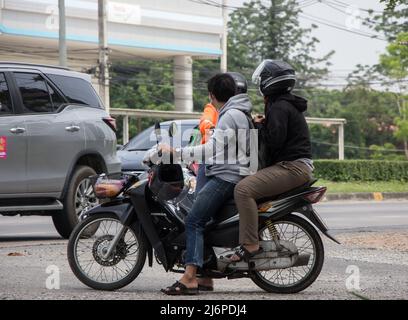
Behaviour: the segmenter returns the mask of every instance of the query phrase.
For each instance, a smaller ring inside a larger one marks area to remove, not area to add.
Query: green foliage
[[[408,181],[408,161],[386,161],[364,160],[317,160],[313,162],[316,168],[314,173],[317,178],[333,181],[391,181],[396,180],[405,182]]]
[[[352,86],[344,90],[314,90],[305,92],[304,95],[309,101],[309,105],[307,116],[316,117],[339,118],[344,118],[348,121],[345,127],[345,155],[347,159],[368,159],[373,152],[369,150],[369,146],[374,145],[382,146],[389,142],[396,146],[392,149],[402,149],[403,145],[393,136],[396,129],[394,120],[398,115],[398,111],[395,105],[395,101],[394,94],[389,92],[381,92],[362,87],[356,87]],[[319,125],[310,125],[312,143],[313,157],[322,159],[337,158],[338,149],[337,130],[335,126],[327,127]],[[402,154],[399,152],[390,152],[384,151],[384,154]]]
[[[397,35],[403,32],[408,32],[408,23],[406,23],[408,15],[408,6],[406,0],[385,0],[389,4],[388,9],[378,13],[378,11],[370,11],[370,16],[366,19],[365,24],[366,25],[379,33],[384,34],[389,41],[394,41],[397,37]]]
[[[387,10],[394,10],[397,5],[406,3],[406,0],[380,0],[381,3],[385,3],[387,7]]]
[[[349,193],[372,192],[407,192],[408,188],[408,182],[394,181],[360,181],[336,182],[325,180],[319,180],[316,185],[319,185],[327,187],[327,193]]]
[[[387,52],[380,56],[380,63],[381,71],[388,77],[396,81],[395,85],[399,90],[395,93],[396,103],[398,107],[399,115],[395,119],[397,129],[394,134],[396,138],[404,143],[407,158],[408,160],[408,151],[407,147],[408,135],[408,107],[407,98],[405,94],[408,89],[407,81],[408,75],[408,32],[403,32],[398,35],[396,40],[390,43],[387,48]]]
[[[397,35],[397,39],[389,44],[387,47],[387,53],[380,56],[380,64],[382,68],[385,75],[393,79],[400,80],[405,79],[408,75],[408,32],[403,32]]]
[[[389,143],[385,143],[384,146],[372,145],[369,148],[372,152],[370,156],[370,159],[377,160],[383,160],[400,161],[405,160],[405,156],[403,154],[399,154],[395,152],[396,148],[393,144]]]

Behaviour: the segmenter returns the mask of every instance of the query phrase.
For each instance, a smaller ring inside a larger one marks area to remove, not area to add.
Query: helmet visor
[[[267,59],[263,61],[259,64],[259,65],[254,72],[252,76],[252,82],[257,85],[260,85],[261,81],[261,77],[260,76],[265,67],[266,63],[272,61],[271,59]]]

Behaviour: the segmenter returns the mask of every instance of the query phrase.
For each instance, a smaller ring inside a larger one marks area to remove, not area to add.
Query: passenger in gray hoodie
[[[198,293],[198,281],[196,277],[197,268],[203,266],[203,232],[206,224],[219,210],[227,200],[233,197],[235,185],[245,176],[249,174],[249,159],[250,137],[248,133],[251,126],[249,118],[252,107],[247,93],[236,95],[236,85],[234,80],[229,74],[216,74],[208,82],[208,89],[212,104],[220,110],[218,123],[211,138],[206,144],[174,150],[164,144],[160,146],[163,153],[172,152],[183,160],[205,161],[208,165],[206,174],[210,179],[198,194],[191,211],[188,215],[185,222],[186,230],[186,239],[185,272],[181,279],[171,286],[161,290],[166,294],[173,295],[194,294]],[[241,137],[245,137],[243,142]]]

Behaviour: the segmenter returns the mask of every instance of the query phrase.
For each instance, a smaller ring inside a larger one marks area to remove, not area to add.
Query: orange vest
[[[201,143],[203,144],[207,142],[209,138],[209,130],[213,129],[216,125],[218,120],[218,112],[217,110],[212,104],[208,103],[204,108],[204,110],[199,123],[199,128],[202,138]]]

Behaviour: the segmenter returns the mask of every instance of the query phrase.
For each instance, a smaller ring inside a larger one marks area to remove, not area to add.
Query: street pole
[[[65,0],[59,0],[58,4],[59,6],[59,65],[65,67],[67,66],[67,56],[66,35],[66,25],[65,4]]]
[[[227,46],[228,28],[228,24],[227,26],[228,21],[227,0],[223,0],[222,5],[223,25],[223,31],[221,43],[222,48],[221,65],[220,70],[221,68],[221,72],[227,72]]]
[[[339,154],[339,160],[344,160],[344,125],[343,123],[339,125],[338,130],[338,136]]]
[[[105,110],[109,113],[110,108],[109,89],[109,69],[108,62],[109,58],[108,54],[107,27],[107,23],[106,0],[98,0],[98,24],[99,46],[99,85],[100,95],[103,101],[105,106]]]

